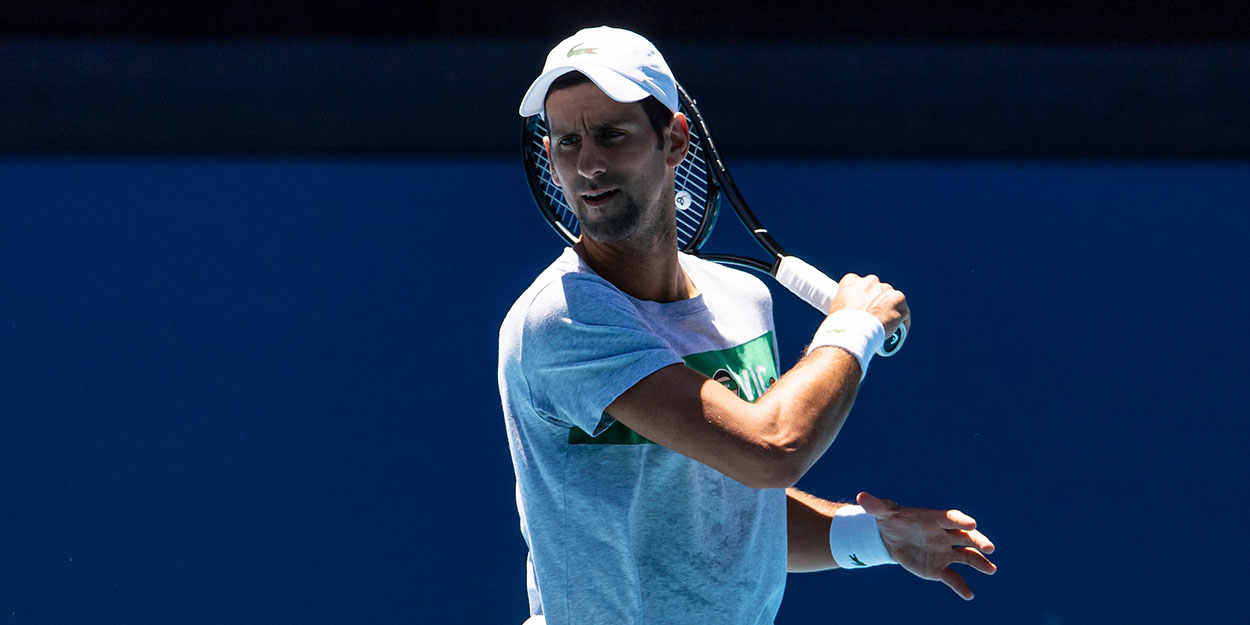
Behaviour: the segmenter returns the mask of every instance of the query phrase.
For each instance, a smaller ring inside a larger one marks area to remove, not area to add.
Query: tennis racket
[[[754,215],[734,183],[715,146],[703,117],[685,90],[679,84],[679,111],[685,114],[690,123],[690,149],[675,173],[676,215],[679,250],[716,262],[769,274],[789,290],[824,314],[828,313],[838,288],[837,282],[801,259],[786,253]],[[542,215],[566,243],[573,244],[579,236],[580,230],[576,217],[566,202],[562,189],[552,181],[550,161],[542,139],[548,134],[547,125],[539,114],[524,119],[522,141],[523,161],[532,194]],[[715,224],[722,199],[727,199],[742,223],[771,258],[767,260],[735,255],[706,253],[701,250]],[[876,353],[890,357],[901,348],[907,334],[905,325],[901,325]]]

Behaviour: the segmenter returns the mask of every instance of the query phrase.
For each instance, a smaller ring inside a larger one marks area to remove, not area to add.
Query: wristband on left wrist
[[[848,505],[840,508],[834,514],[830,528],[830,548],[835,561],[841,568],[848,569],[863,568],[884,564],[893,564],[897,563],[889,554],[880,535],[875,517],[867,513],[861,505]]]

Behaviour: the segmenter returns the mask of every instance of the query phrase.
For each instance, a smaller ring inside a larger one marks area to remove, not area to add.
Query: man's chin
[[[583,236],[597,243],[606,244],[615,243],[628,238],[628,234],[610,230],[606,231],[596,229],[582,228],[582,234]]]
[[[612,243],[626,239],[633,235],[638,227],[637,216],[627,213],[616,216],[601,215],[599,211],[581,206],[575,213],[581,226],[581,232],[589,238],[599,243]],[[594,215],[593,219],[585,219],[589,215]]]
[[[591,239],[599,243],[615,243],[631,237],[635,232],[637,225],[631,220],[627,222],[601,223],[583,224],[582,233]]]

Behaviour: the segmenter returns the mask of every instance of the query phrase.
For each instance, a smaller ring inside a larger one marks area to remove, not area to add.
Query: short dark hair
[[[640,102],[651,126],[657,134],[657,149],[662,149],[664,144],[664,134],[673,119],[674,113],[654,96],[649,96]],[[571,71],[562,75],[552,82],[547,93],[547,98],[554,91],[592,82],[590,78],[578,71]]]

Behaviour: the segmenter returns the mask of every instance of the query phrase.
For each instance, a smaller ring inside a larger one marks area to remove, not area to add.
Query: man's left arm
[[[993,574],[997,568],[985,555],[993,552],[995,545],[976,528],[976,520],[960,511],[906,508],[888,500],[882,500],[862,491],[857,498],[857,503],[875,519],[881,540],[891,558],[913,574],[924,579],[942,581],[963,598],[969,600],[973,598],[973,593],[962,576],[950,566],[955,563],[963,563],[986,574]],[[839,568],[833,557],[830,545],[830,531],[835,512],[848,504],[830,502],[791,487],[787,492],[788,571],[803,572]]]

